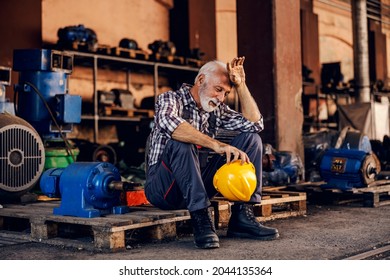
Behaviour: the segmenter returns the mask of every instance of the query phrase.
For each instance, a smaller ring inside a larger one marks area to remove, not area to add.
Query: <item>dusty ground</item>
[[[220,248],[212,250],[202,250],[194,248],[192,236],[188,234],[182,234],[175,240],[154,243],[146,242],[130,244],[126,251],[111,253],[93,252],[85,250],[80,250],[29,242],[10,245],[0,247],[0,260],[120,260],[147,260],[160,259],[205,260],[209,259],[220,260],[230,259],[235,260],[255,259],[272,260],[323,260],[330,259],[337,260],[376,248],[390,244],[390,205],[374,208],[364,207],[357,205],[327,206],[309,205],[306,216],[288,218],[266,222],[266,225],[278,228],[280,233],[280,239],[273,241],[257,241],[241,239],[225,238],[226,230],[219,230],[220,242]],[[386,259],[386,254],[382,254],[382,259]]]

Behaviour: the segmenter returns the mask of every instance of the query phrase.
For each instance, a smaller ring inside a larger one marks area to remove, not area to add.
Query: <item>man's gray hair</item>
[[[195,78],[195,84],[199,77],[199,76],[203,74],[204,75],[207,77],[211,76],[212,74],[221,73],[228,74],[227,69],[227,64],[217,60],[213,60],[208,62],[201,67],[196,77]]]

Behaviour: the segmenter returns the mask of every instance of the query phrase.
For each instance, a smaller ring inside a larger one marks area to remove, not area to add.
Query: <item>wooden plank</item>
[[[390,180],[378,180],[373,182],[369,184],[368,183],[368,188],[377,186],[386,185],[390,186]]]
[[[177,217],[166,219],[157,220],[148,222],[137,223],[130,225],[126,226],[122,226],[114,227],[111,229],[112,231],[113,232],[125,230],[136,229],[151,226],[172,222],[185,221],[190,219],[190,217],[186,216],[188,217]]]
[[[301,195],[297,196],[291,196],[280,198],[274,198],[263,200],[261,201],[260,205],[264,205],[280,203],[292,202],[297,201],[301,201],[306,200],[306,195],[303,196]]]
[[[365,193],[366,192],[378,193],[389,192],[390,190],[390,185],[386,185],[384,186],[369,187],[365,188],[357,189],[357,192]]]
[[[150,227],[144,228],[143,232],[143,237],[148,239],[149,240],[159,240],[168,239],[176,237],[177,228],[176,227],[176,222],[173,222],[169,223],[165,223],[157,225],[154,225]]]
[[[231,212],[231,204],[229,201],[223,200],[211,200],[211,204],[213,208],[214,220],[215,227],[218,229],[227,227],[230,218]]]
[[[141,216],[144,216],[152,218],[154,220],[165,218],[170,218],[175,217],[175,215],[174,213],[158,211],[139,211],[137,214]]]
[[[40,241],[54,237],[58,236],[58,224],[54,223],[47,223],[44,219],[38,218],[34,218],[32,219],[31,220],[31,238],[36,239],[34,240]]]

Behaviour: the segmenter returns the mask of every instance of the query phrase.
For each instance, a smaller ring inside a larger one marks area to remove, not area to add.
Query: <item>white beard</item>
[[[219,103],[218,99],[214,98],[209,98],[211,97],[204,96],[206,85],[207,84],[203,84],[199,90],[199,94],[201,106],[204,111],[209,112],[209,113],[213,111],[218,107]]]
[[[212,98],[201,98],[201,105],[203,110],[210,113],[211,112],[215,110],[218,106],[218,104],[219,102]]]

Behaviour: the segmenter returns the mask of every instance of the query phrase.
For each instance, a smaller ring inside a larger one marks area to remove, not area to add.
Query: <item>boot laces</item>
[[[205,231],[206,228],[211,228],[214,232],[215,230],[214,225],[211,218],[210,212],[207,209],[203,211],[194,215],[193,214],[193,219],[196,225],[196,228],[201,232]]]
[[[244,204],[243,206],[245,213],[246,217],[253,223],[258,224],[258,222],[254,214],[253,207],[252,205]]]

